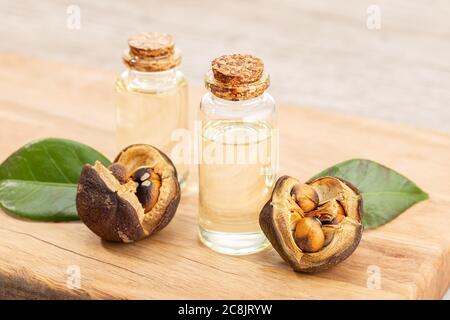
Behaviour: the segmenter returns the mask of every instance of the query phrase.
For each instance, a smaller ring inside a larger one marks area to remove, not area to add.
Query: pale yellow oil
[[[233,254],[245,254],[259,251],[267,246],[267,242],[259,226],[259,213],[270,197],[276,174],[276,168],[277,142],[273,135],[273,131],[270,125],[264,122],[247,122],[228,120],[212,120],[202,125],[201,147],[203,158],[199,166],[199,216],[200,238],[209,246],[219,252]]]
[[[168,90],[144,90],[138,87],[126,85],[122,79],[117,79],[116,86],[117,99],[116,122],[116,135],[117,145],[120,150],[129,145],[142,143],[154,146],[161,150],[170,157],[173,147],[180,142],[172,140],[172,133],[178,129],[187,129],[188,125],[188,118],[187,111],[188,97],[187,82],[183,79],[178,82],[176,86]],[[188,174],[188,164],[181,159],[172,159],[176,167],[180,184],[184,185]]]

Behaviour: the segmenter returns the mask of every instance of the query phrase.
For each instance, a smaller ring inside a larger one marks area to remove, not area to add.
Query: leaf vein
[[[66,181],[70,183],[71,182],[68,178],[59,167],[56,163],[55,160],[54,160],[52,155],[50,154],[45,146],[43,146],[44,151],[47,153],[50,159],[55,167],[61,174],[66,180]]]

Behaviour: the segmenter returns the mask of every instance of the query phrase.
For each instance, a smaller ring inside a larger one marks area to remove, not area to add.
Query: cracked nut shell
[[[363,232],[362,217],[362,200],[358,190],[347,182],[335,177],[328,176],[318,178],[307,183],[316,193],[318,197],[317,208],[308,212],[303,211],[292,191],[301,183],[296,179],[289,176],[284,176],[279,178],[274,188],[271,198],[262,209],[259,219],[261,228],[275,249],[280,255],[296,272],[316,272],[328,269],[349,257],[359,244]]]
[[[97,161],[94,165],[85,165],[81,173],[77,189],[76,204],[79,217],[85,223],[87,227],[104,240],[128,243],[142,239],[157,231],[163,229],[173,218],[180,200],[180,188],[177,178],[177,173],[173,164],[165,154],[156,148],[149,145],[139,144],[129,146],[120,152],[112,165],[107,168]]]

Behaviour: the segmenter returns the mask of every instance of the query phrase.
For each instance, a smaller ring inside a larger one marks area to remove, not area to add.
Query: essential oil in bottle
[[[240,54],[223,56],[212,61],[212,70],[207,73],[205,80],[209,92],[204,95],[201,102],[201,161],[199,167],[199,235],[202,242],[212,249],[222,253],[239,255],[257,252],[269,245],[259,226],[259,215],[260,211],[269,198],[276,178],[278,155],[278,138],[276,128],[276,112],[274,100],[266,91],[269,84],[269,77],[264,71],[263,61],[253,56]]]
[[[120,150],[129,145],[142,143],[151,145],[161,150],[171,158],[177,169],[179,182],[183,187],[188,175],[188,164],[183,160],[171,155],[173,147],[180,142],[170,139],[176,129],[187,130],[188,124],[188,89],[187,82],[183,74],[178,68],[181,62],[181,55],[171,35],[154,32],[135,35],[129,38],[128,44],[129,48],[123,55],[123,61],[127,68],[118,77],[116,83],[117,102],[116,123],[117,145]]]

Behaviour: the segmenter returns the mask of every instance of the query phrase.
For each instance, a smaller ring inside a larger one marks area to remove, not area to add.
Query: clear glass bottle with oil
[[[172,149],[181,142],[172,139],[175,130],[188,130],[188,87],[185,77],[178,67],[181,62],[181,54],[175,46],[173,37],[164,33],[151,32],[130,37],[128,42],[129,48],[123,55],[123,62],[128,68],[118,76],[116,83],[117,102],[116,117],[116,131],[117,143],[119,150],[129,145],[142,143],[152,145],[160,149],[168,155],[174,163],[177,169],[179,182],[183,187],[188,175],[188,164],[185,159],[172,155]]]
[[[221,253],[237,255],[255,253],[268,246],[268,242],[259,226],[259,215],[260,211],[269,198],[276,178],[278,162],[278,132],[276,126],[276,109],[274,100],[266,90],[269,84],[269,76],[264,72],[262,61],[254,56],[246,55],[226,55],[213,61],[212,68],[205,77],[205,83],[209,91],[201,98],[200,115],[201,124],[199,178],[199,235],[202,242],[207,246]]]

